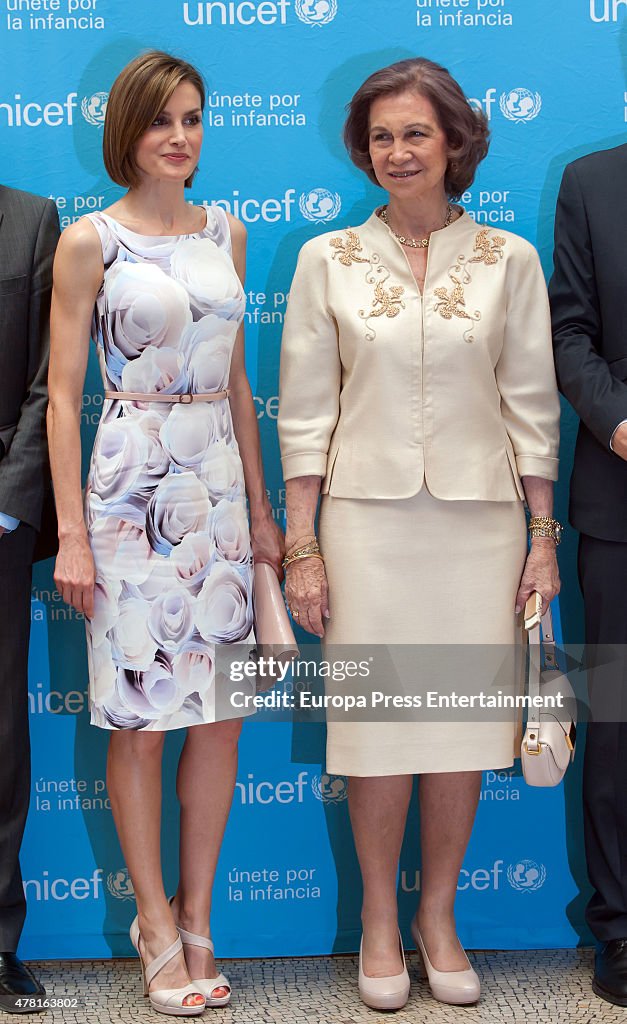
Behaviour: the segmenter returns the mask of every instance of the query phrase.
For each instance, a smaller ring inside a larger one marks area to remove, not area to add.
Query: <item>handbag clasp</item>
[[[527,742],[524,743],[526,753],[533,756],[537,756],[542,754],[542,748],[541,744],[538,738],[538,749],[530,749]],[[530,735],[530,739],[536,740],[535,735]]]

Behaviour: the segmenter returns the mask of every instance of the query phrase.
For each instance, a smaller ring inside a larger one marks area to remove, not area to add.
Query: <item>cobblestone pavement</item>
[[[218,1024],[385,1024],[448,1024],[452,1022],[522,1024],[549,1022],[555,1024],[590,1024],[594,1022],[627,1022],[627,1009],[613,1006],[597,998],[590,989],[592,950],[552,950],[528,952],[476,952],[470,957],[482,980],[482,999],[476,1007],[458,1008],[437,1003],[430,995],[426,982],[419,981],[416,954],[409,953],[407,960],[413,987],[406,1008],[392,1015],[370,1010],[361,1003],[357,994],[357,958],[353,956],[224,961],[220,963],[232,982],[234,995],[228,1008],[206,1010],[202,1019]],[[137,960],[111,960],[103,961],[64,961],[31,964],[52,997],[69,1004],[29,1019],[70,1024],[128,1022],[157,1024],[167,1018],[150,1010],[149,1002],[142,997]],[[19,1019],[16,1015],[0,1013],[1,1024]]]

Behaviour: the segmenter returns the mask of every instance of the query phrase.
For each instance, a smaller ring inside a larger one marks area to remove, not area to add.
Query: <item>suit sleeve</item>
[[[519,476],[535,476],[554,481],[558,478],[558,469],[560,408],[551,343],[551,326],[546,284],[538,256],[533,246],[525,246],[508,268],[506,321],[503,348],[496,367],[497,384],[501,397],[501,412],[514,452]]]
[[[569,165],[564,173],[557,203],[555,227],[554,271],[549,288],[552,315],[553,341],[558,381],[561,390],[583,422],[602,445],[607,448],[618,424],[627,417],[627,384],[611,375],[607,362],[598,352],[602,328],[595,275],[592,245],[584,198],[575,167]]]
[[[0,510],[39,529],[48,469],[45,416],[47,404],[47,380],[49,353],[49,321],[53,259],[60,232],[58,216],[54,203],[48,201],[44,207],[38,229],[31,272],[27,340],[15,339],[15,343],[26,343],[28,347],[28,383],[15,434],[10,447],[0,466]]]
[[[278,425],[284,480],[307,475],[325,476],[329,444],[339,416],[339,399],[341,384],[341,368],[336,321],[328,307],[327,298],[328,259],[315,248],[317,240],[312,240],[301,251],[290,292],[282,340],[280,371],[280,395]]]

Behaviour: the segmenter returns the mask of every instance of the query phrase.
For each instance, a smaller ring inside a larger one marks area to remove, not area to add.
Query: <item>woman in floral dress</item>
[[[104,212],[89,215],[65,231],[56,259],[50,375],[49,440],[59,522],[59,549],[54,578],[63,598],[86,616],[92,724],[110,730],[108,786],[116,825],[137,898],[138,916],[130,934],[141,958],[153,1008],[166,1013],[187,1016],[229,1001],[230,985],[216,970],[209,933],[212,883],[234,787],[240,719],[216,700],[216,646],[237,643],[253,646],[252,557],[280,569],[282,541],[266,497],[255,410],[245,372],[243,339],[245,228],[220,208],[198,208],[186,203],[184,188],[192,183],[202,143],[203,82],[195,68],[166,54],[151,52],[138,57],[121,72],[110,93],[104,136],[105,164],[112,179],[129,191]],[[181,806],[180,883],[170,906],[164,893],[160,859],[161,760],[165,731],[189,726],[179,765],[176,785]],[[106,400],[92,455],[83,508],[80,481],[80,406],[87,362],[89,325],[101,364]]]

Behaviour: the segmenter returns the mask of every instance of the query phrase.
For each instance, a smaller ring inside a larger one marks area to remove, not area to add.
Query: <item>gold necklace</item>
[[[408,238],[398,233],[392,229],[388,219],[387,213],[388,207],[384,205],[379,214],[380,219],[389,227],[393,234],[401,244],[407,247],[425,249],[429,247],[430,239],[429,237],[421,239]],[[450,225],[452,221],[454,213],[454,208],[448,203],[446,218],[443,225],[444,228]]]

